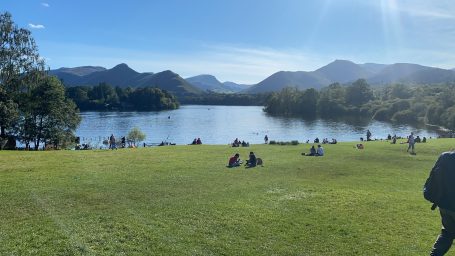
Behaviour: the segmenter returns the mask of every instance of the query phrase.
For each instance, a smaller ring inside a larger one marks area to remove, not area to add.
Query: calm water
[[[158,143],[162,141],[166,141],[179,144],[190,144],[194,138],[200,137],[204,144],[227,144],[237,138],[254,144],[263,143],[263,138],[267,133],[269,140],[286,141],[297,140],[304,143],[309,138],[311,142],[315,137],[324,138],[335,138],[339,141],[358,141],[361,136],[365,138],[366,130],[370,129],[374,138],[386,138],[387,134],[396,134],[400,136],[406,136],[412,131],[417,135],[429,137],[437,136],[435,131],[420,129],[405,125],[396,125],[375,121],[345,121],[341,122],[325,120],[304,120],[297,118],[272,117],[262,111],[262,107],[254,106],[214,106],[186,105],[177,110],[157,112],[81,112],[82,122],[76,133],[84,143],[90,142],[93,146],[101,146],[101,140],[107,138],[112,133],[118,138],[125,136],[131,128],[138,127],[147,135],[146,143]]]

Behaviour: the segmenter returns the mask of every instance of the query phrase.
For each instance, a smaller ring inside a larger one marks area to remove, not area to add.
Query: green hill
[[[417,156],[405,153],[406,145],[392,145],[384,141],[366,142],[364,151],[353,148],[355,142],[324,146],[326,153],[325,157],[307,157],[300,154],[309,150],[309,144],[295,146],[253,145],[248,148],[233,148],[226,146],[175,146],[116,150],[23,152],[13,151],[0,151],[0,255],[426,255],[440,230],[439,216],[422,197],[422,186],[439,153],[453,148],[453,139],[432,139],[428,143],[416,145]],[[238,152],[244,161],[250,150],[264,159],[264,166],[248,169],[241,167],[230,169],[225,167],[229,155]]]

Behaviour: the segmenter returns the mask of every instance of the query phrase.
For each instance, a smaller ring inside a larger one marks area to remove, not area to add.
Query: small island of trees
[[[313,89],[301,90],[292,87],[288,87],[277,93],[273,93],[266,99],[264,111],[273,115],[296,116],[308,118],[320,117],[325,118],[343,118],[353,116],[370,118],[380,121],[414,124],[430,124],[455,129],[455,84],[431,85],[410,85],[396,84],[373,88],[362,78],[346,86],[337,83],[332,84],[320,90]]]
[[[154,111],[176,109],[180,106],[175,96],[165,90],[153,87],[137,88],[126,87],[128,88],[114,87],[105,83],[100,83],[99,85],[91,87],[89,86],[82,86],[70,87],[66,89],[66,95],[75,102],[81,111],[99,111],[112,110],[125,111],[129,110],[138,111]]]

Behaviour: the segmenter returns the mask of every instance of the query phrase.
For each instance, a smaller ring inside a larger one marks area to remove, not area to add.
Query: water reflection
[[[285,117],[276,117],[268,115],[262,111],[262,107],[254,106],[212,106],[186,105],[177,110],[157,112],[81,112],[82,122],[76,133],[82,138],[83,142],[89,142],[93,144],[100,143],[112,133],[118,138],[125,136],[132,127],[139,127],[147,136],[147,143],[158,143],[162,141],[167,141],[179,144],[189,144],[195,138],[201,138],[203,143],[210,144],[227,144],[238,138],[254,144],[263,142],[263,138],[267,134],[270,140],[286,141],[297,140],[301,141],[312,140],[317,137],[321,138],[335,138],[339,141],[355,141],[364,136],[368,128],[373,134],[373,138],[385,138],[389,134],[401,136],[406,136],[412,131],[420,136],[433,137],[437,136],[436,132],[428,129],[380,122],[368,119],[354,118],[339,120],[306,119]]]

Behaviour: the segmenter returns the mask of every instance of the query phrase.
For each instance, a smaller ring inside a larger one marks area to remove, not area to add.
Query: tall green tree
[[[1,128],[0,138],[6,136],[6,129],[9,128],[13,127],[16,122],[17,122],[19,117],[19,113],[18,104],[16,103],[10,98],[8,96],[4,89],[0,86],[0,130]]]
[[[59,80],[54,77],[49,77],[45,71],[45,63],[38,53],[38,49],[30,31],[20,28],[14,23],[10,14],[6,12],[0,15],[0,129],[0,138],[14,135],[13,142],[17,138],[28,146],[32,143],[37,150],[41,143],[51,143],[58,147],[71,139],[80,121],[76,105],[65,97],[65,89]]]
[[[38,79],[40,79],[44,70],[44,62],[39,56],[37,47],[30,31],[18,27],[13,21],[10,13],[7,12],[0,14],[0,87],[2,91],[0,98],[0,133],[0,137],[6,137],[6,132],[11,130],[12,127],[17,120],[16,115],[18,111],[17,107],[24,93],[28,93]]]
[[[347,103],[354,106],[359,106],[366,103],[374,98],[373,93],[369,85],[366,81],[365,79],[360,79],[356,81],[351,85],[346,88],[346,92],[345,97],[346,103]]]
[[[80,117],[76,105],[70,100],[65,97],[65,90],[63,85],[56,77],[46,77],[37,87],[33,88],[29,97],[29,103],[24,107],[21,119],[21,124],[18,132],[20,140],[27,145],[33,142],[35,150],[39,149],[40,143],[51,144],[57,148],[68,143],[74,139],[74,132],[80,122]]]

